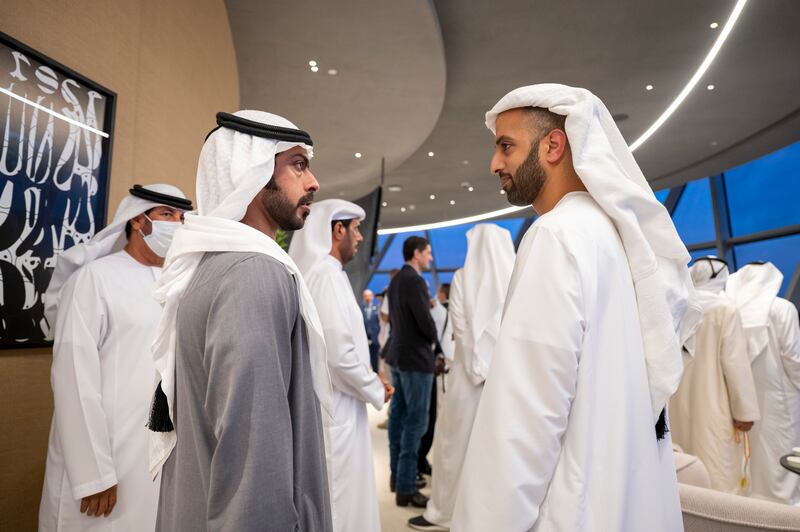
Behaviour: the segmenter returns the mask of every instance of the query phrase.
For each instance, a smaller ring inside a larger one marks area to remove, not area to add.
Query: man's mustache
[[[298,207],[310,205],[314,200],[314,194],[313,192],[304,196],[299,200],[297,205]]]
[[[509,179],[513,180],[513,175],[509,173],[504,173],[500,172],[502,173],[498,173],[497,176],[502,179],[503,178]]]

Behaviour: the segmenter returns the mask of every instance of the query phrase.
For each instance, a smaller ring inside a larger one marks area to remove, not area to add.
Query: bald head
[[[362,297],[364,302],[368,304],[371,304],[374,299],[374,294],[371,290],[367,289],[363,291]]]

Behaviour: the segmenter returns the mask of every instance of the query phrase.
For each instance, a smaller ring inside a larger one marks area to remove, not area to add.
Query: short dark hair
[[[449,295],[451,284],[449,283],[441,283],[438,289],[444,293],[446,298],[449,299]]]
[[[331,223],[331,230],[332,232],[335,228],[337,223],[341,223],[344,228],[348,229],[353,219],[342,219],[338,220],[332,220]]]
[[[545,108],[529,106],[524,108],[527,120],[529,125],[535,132],[535,136],[540,138],[554,129],[559,129],[565,132],[565,124],[566,116],[557,114]]]
[[[429,244],[429,241],[425,238],[417,236],[410,236],[403,242],[403,257],[406,262],[412,259],[416,250],[421,252],[425,250]]]

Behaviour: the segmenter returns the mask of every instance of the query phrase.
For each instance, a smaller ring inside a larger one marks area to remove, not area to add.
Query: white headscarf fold
[[[117,249],[123,236],[126,225],[128,221],[149,210],[164,204],[147,200],[127,194],[121,201],[110,224],[97,233],[86,244],[78,244],[63,252],[59,255],[49,284],[43,298],[45,305],[45,315],[52,329],[55,325],[60,300],[61,290],[73,273],[88,263],[108,255]],[[151,184],[142,186],[147,190],[185,199],[185,195],[181,190],[174,186],[166,184]]]
[[[729,277],[726,286],[726,292],[739,310],[743,327],[748,334],[748,351],[751,362],[766,348],[768,340],[769,313],[773,302],[778,295],[783,279],[783,274],[770,262],[762,264],[749,264],[741,268]]]
[[[513,242],[509,231],[494,224],[478,224],[467,232],[468,246],[462,276],[465,314],[471,318],[470,329],[470,344],[472,351],[473,374],[482,376],[485,380],[493,350],[498,336],[502,313],[515,260],[515,252]]]
[[[289,250],[289,254],[303,275],[307,275],[310,270],[330,253],[332,245],[332,235],[331,222],[338,220],[356,219],[363,221],[366,215],[364,210],[359,206],[343,199],[329,199],[315,203],[301,230],[296,231],[293,235]]]
[[[486,125],[494,133],[497,116],[506,110],[530,106],[548,109],[554,113],[566,116],[565,127],[571,150],[574,168],[589,193],[614,223],[622,241],[634,283],[646,362],[654,423],[678,386],[682,375],[681,345],[695,332],[701,318],[701,310],[695,299],[694,289],[687,268],[690,257],[678,235],[667,211],[655,197],[610,114],[601,100],[587,90],[558,84],[541,84],[519,88],[504,96],[486,115]]]
[[[253,252],[265,254],[281,262],[294,277],[297,284],[301,314],[306,324],[314,390],[325,415],[330,415],[331,385],[327,367],[323,331],[316,309],[300,272],[292,260],[275,241],[263,233],[239,222],[244,217],[247,207],[256,195],[271,180],[274,170],[274,159],[277,154],[297,146],[304,147],[309,158],[313,156],[312,147],[303,143],[278,141],[249,135],[223,127],[212,133],[203,146],[197,170],[197,195],[199,215],[187,215],[184,225],[176,232],[153,296],[164,306],[153,347],[154,364],[168,403],[170,419],[174,419],[176,320],[179,303],[203,255],[207,252]],[[151,432],[150,447],[150,471],[153,476],[158,473],[177,443],[175,430],[168,432]],[[296,129],[295,125],[280,116],[260,111],[239,111],[234,115],[265,124]]]

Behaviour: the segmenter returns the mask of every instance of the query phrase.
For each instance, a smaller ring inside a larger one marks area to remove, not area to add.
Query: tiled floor
[[[423,510],[409,507],[403,508],[395,506],[394,495],[389,489],[389,455],[387,431],[379,429],[375,426],[381,421],[386,419],[386,409],[382,412],[376,412],[372,407],[368,407],[371,430],[376,481],[377,485],[378,499],[381,518],[382,532],[408,532],[412,530],[406,525],[408,518],[421,514]],[[423,488],[422,492],[429,496],[429,488]]]

